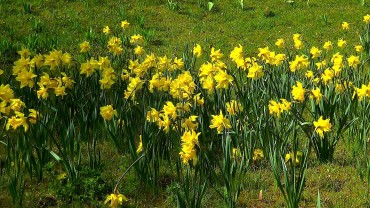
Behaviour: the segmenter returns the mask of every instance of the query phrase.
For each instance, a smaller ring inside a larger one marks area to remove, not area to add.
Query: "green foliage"
[[[6,13],[16,13],[3,18],[15,25],[7,27],[8,21],[0,23],[7,37],[0,43],[0,53],[5,55],[4,75],[0,77],[2,83],[9,84],[12,94],[26,103],[17,109],[14,99],[3,98],[10,92],[1,93],[1,124],[4,135],[0,135],[0,144],[7,147],[6,177],[10,180],[8,192],[17,206],[21,206],[28,189],[27,184],[50,179],[44,175],[46,171],[66,174],[57,181],[52,182],[51,188],[60,201],[79,201],[90,206],[99,206],[111,189],[103,176],[115,181],[115,168],[103,169],[115,157],[131,165],[117,182],[112,195],[117,195],[121,179],[132,166],[136,170],[132,178],[146,189],[152,189],[151,194],[160,195],[163,169],[176,177],[168,189],[178,207],[200,207],[212,200],[205,199],[206,193],[212,192],[229,207],[238,207],[247,189],[246,173],[256,174],[250,166],[256,156],[255,147],[260,147],[272,165],[272,173],[288,207],[298,207],[301,200],[307,177],[309,155],[312,146],[320,162],[335,162],[336,147],[347,129],[354,140],[346,139],[353,148],[353,156],[358,157],[360,151],[367,156],[367,93],[360,94],[357,87],[368,83],[367,62],[369,28],[365,27],[360,39],[366,53],[358,52],[359,60],[354,66],[349,60],[354,44],[359,45],[350,35],[355,31],[335,32],[331,29],[329,38],[333,41],[345,34],[350,47],[335,50],[344,54],[340,74],[331,77],[329,82],[323,80],[324,72],[316,66],[316,62],[331,58],[332,52],[325,52],[314,58],[309,45],[321,45],[322,39],[311,41],[309,37],[317,37],[316,31],[325,31],[326,27],[315,29],[312,23],[307,30],[296,24],[302,16],[294,14],[304,11],[309,17],[317,7],[296,1],[288,14],[280,3],[270,7],[271,2],[257,3],[247,10],[233,10],[234,5],[219,1],[215,9],[213,2],[198,1],[201,8],[212,12],[199,11],[192,3],[183,2],[176,13],[163,9],[163,1],[139,1],[123,6],[114,1],[72,1],[67,4],[73,9],[64,12],[57,10],[39,12],[40,8],[52,8],[47,1],[18,4],[13,7],[0,7]],[[110,20],[99,13],[106,6],[114,9],[111,16],[125,18],[131,22],[130,28],[121,28],[116,19]],[[303,49],[297,49],[286,37],[298,31],[305,34]],[[240,44],[230,54],[232,62],[226,61],[218,48],[229,49],[229,44],[251,42],[244,50]],[[359,173],[369,181],[369,159],[357,158]],[[32,16],[26,27],[18,31],[15,15],[23,7],[23,16]],[[296,81],[303,81],[303,102],[293,98],[291,90]],[[313,122],[322,116],[330,120],[332,126],[320,132]],[[308,61],[304,69],[291,69],[300,54]],[[287,40],[283,49],[276,49],[271,42],[278,37]],[[195,41],[203,46],[202,55],[196,53],[189,47]],[[314,69],[315,82],[303,74],[306,69]],[[78,15],[85,14],[96,21],[93,26]],[[36,120],[28,111],[33,107],[41,113]],[[322,99],[315,98],[314,88],[322,89]],[[186,44],[183,54],[177,57],[178,45]],[[259,48],[257,56],[255,44],[263,43],[271,48]],[[155,17],[167,14],[157,26]],[[48,93],[45,99],[39,96],[43,87]],[[338,93],[336,83],[345,86],[342,93]],[[284,58],[277,63],[277,53],[284,53]],[[186,27],[196,28],[195,32],[183,32]],[[251,34],[252,42],[242,37],[246,33]],[[108,106],[115,109],[105,113],[101,109]],[[242,107],[230,107],[232,99]],[[131,192],[129,197],[137,199],[139,194]],[[56,2],[55,6],[65,7],[65,2]],[[166,44],[153,44],[159,38]],[[36,62],[36,56],[42,60],[40,66]],[[22,57],[15,61],[17,51]],[[350,81],[355,87],[343,85]],[[153,8],[162,11],[151,14]],[[145,47],[145,52],[139,51],[139,46]],[[56,48],[71,51],[71,55]],[[24,74],[30,74],[31,78],[24,79]],[[331,60],[327,70],[334,67]],[[336,22],[329,10],[328,16]],[[254,8],[267,8],[262,12]],[[65,19],[62,25],[57,19]],[[74,27],[67,31],[64,26]],[[320,20],[311,16],[311,21]],[[152,49],[162,52],[154,54]],[[111,30],[103,30],[107,25]],[[357,123],[363,128],[355,128]]]
[[[90,206],[101,206],[101,202],[111,189],[111,188],[104,180],[101,176],[100,172],[91,169],[85,166],[83,169],[79,171],[80,177],[77,182],[70,180],[66,177],[64,178],[62,177],[53,181],[50,185],[51,190],[58,198],[62,204],[66,205],[71,203],[74,201],[78,201]]]

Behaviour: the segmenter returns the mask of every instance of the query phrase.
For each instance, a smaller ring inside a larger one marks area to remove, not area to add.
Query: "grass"
[[[79,44],[89,38],[92,43],[97,42],[100,37],[104,37],[102,30],[104,26],[109,26],[115,31],[120,31],[119,25],[120,21],[127,19],[133,27],[130,33],[142,33],[149,40],[145,48],[159,55],[180,55],[186,44],[198,43],[207,48],[213,46],[227,53],[238,44],[243,44],[248,55],[256,55],[258,47],[272,46],[277,38],[285,38],[292,45],[292,33],[301,33],[310,45],[321,46],[327,39],[335,42],[340,38],[345,38],[350,49],[359,42],[357,38],[349,39],[358,36],[357,32],[360,28],[362,14],[366,14],[370,9],[370,4],[361,5],[358,0],[341,0],[313,1],[309,2],[298,0],[291,4],[281,0],[256,1],[258,2],[246,1],[242,10],[236,1],[214,1],[215,6],[210,12],[198,6],[198,0],[176,1],[179,9],[173,10],[166,5],[166,1],[156,0],[121,1],[99,0],[64,0],[58,1],[42,0],[22,1],[0,0],[0,68],[7,70],[17,58],[16,51],[25,46],[38,53],[43,53],[54,48],[76,54],[79,50]],[[313,159],[308,169],[306,186],[301,203],[301,207],[316,207],[317,191],[320,190],[322,207],[368,207],[366,196],[366,184],[360,180],[356,170],[355,162],[342,139],[337,148],[334,162],[330,164],[320,164]],[[239,207],[283,207],[284,201],[276,185],[268,162],[264,160],[249,171],[245,180],[249,182],[239,198]],[[160,179],[163,185],[157,195],[153,194],[150,189],[137,182],[134,171],[131,171],[125,179],[122,187],[125,194],[130,200],[128,207],[173,207],[171,188],[172,175],[163,167]],[[54,180],[55,175],[61,172],[50,170],[41,182],[27,179],[26,184],[25,207],[70,207],[58,191],[72,191],[64,182]],[[96,198],[91,202],[76,199],[72,199],[72,207],[102,207],[105,196],[113,189],[115,181],[128,165],[127,160],[111,150],[108,141],[101,144],[104,166],[100,176],[107,187],[96,193]],[[204,206],[217,207],[226,207],[215,191],[210,190],[204,201]],[[12,207],[11,196],[2,194],[0,198],[0,207]],[[0,193],[7,193],[6,178],[3,173],[0,177]],[[344,21],[350,22],[350,31],[344,32],[339,25]],[[0,159],[5,150],[0,144]],[[95,177],[87,174],[85,179],[89,180]],[[262,201],[257,198],[262,189]]]
[[[316,207],[317,199],[317,191],[320,190],[321,200],[322,207],[366,207],[367,203],[366,192],[367,192],[366,185],[359,177],[356,170],[354,160],[342,141],[337,149],[334,162],[330,164],[319,164],[312,155],[311,163],[308,169],[306,185],[300,205],[302,207]],[[248,173],[245,179],[247,183],[239,198],[238,203],[238,207],[284,207],[284,201],[275,182],[267,160],[263,160],[255,164]],[[134,171],[132,171],[124,181],[122,187],[123,193],[131,200],[126,205],[129,207],[174,207],[172,196],[169,193],[171,188],[170,181],[174,179],[167,170],[162,169],[160,179],[162,184],[160,193],[155,195],[147,188],[137,182]],[[43,181],[39,182],[27,180],[26,194],[24,203],[26,207],[41,207],[42,204],[55,204],[50,207],[69,207],[69,200],[58,198],[60,190],[71,191],[67,186],[57,185],[62,183],[54,179],[58,172],[51,171],[46,174]],[[115,181],[127,166],[125,162],[126,160],[114,152],[108,152],[109,144],[105,144],[103,152],[103,160],[106,161],[101,176],[108,187],[113,187]],[[206,195],[203,205],[214,207],[225,207],[223,202],[214,190],[210,189]],[[102,199],[97,198],[92,202],[81,201],[74,199],[71,203],[72,207],[99,207],[103,206]],[[0,197],[0,206],[5,207],[12,207],[11,198],[5,194]],[[3,175],[0,179],[0,191],[7,193],[6,184],[6,179]],[[263,198],[260,201],[258,196],[261,189]]]
[[[311,1],[308,6],[305,1],[296,1],[292,4],[281,1],[246,2],[243,11],[236,2],[214,1],[216,9],[210,12],[198,6],[197,1],[178,1],[179,9],[175,11],[171,10],[166,6],[165,1],[156,0],[120,1],[96,0],[78,1],[62,1],[54,2],[42,0],[30,1],[31,12],[26,12],[21,1],[11,1],[3,0],[0,4],[0,34],[1,40],[11,41],[18,49],[23,45],[27,45],[27,37],[38,35],[41,39],[53,37],[57,39],[55,47],[74,53],[78,51],[78,44],[86,40],[86,34],[91,29],[101,36],[104,25],[118,30],[120,21],[127,19],[135,27],[133,31],[140,33],[149,30],[154,30],[154,40],[148,46],[150,50],[160,54],[180,54],[185,44],[194,43],[199,43],[205,47],[214,46],[224,51],[228,51],[238,44],[245,46],[247,53],[253,54],[257,52],[257,47],[273,44],[277,38],[291,39],[293,33],[301,33],[312,45],[321,46],[325,40],[330,38],[334,43],[338,38],[357,37],[356,28],[360,28],[361,23],[359,14],[365,14],[370,8],[369,3],[362,7],[357,0],[345,1]],[[340,24],[343,20],[349,22],[351,29],[347,32],[341,31]],[[357,39],[349,39],[348,46],[358,44]],[[143,29],[137,24],[142,17],[145,21]],[[275,15],[271,17],[265,17],[266,9]]]

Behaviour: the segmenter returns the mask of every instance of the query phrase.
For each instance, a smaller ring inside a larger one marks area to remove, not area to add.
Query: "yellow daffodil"
[[[109,35],[111,31],[109,27],[110,26],[106,26],[103,28],[103,32],[105,35]]]
[[[289,67],[291,72],[295,72],[297,70],[305,69],[309,66],[309,62],[308,58],[304,55],[298,56],[300,55],[296,55],[295,59],[293,61],[289,62]]]
[[[268,46],[264,48],[258,48],[259,52],[258,57],[259,57],[263,60],[265,61],[269,59],[270,53],[269,47]]]
[[[142,36],[139,34],[134,34],[136,35],[132,35],[130,38],[130,43],[132,44],[136,44],[141,45],[143,42],[144,41],[143,36]]]
[[[223,116],[222,112],[221,110],[219,115],[212,115],[211,125],[208,127],[212,128],[210,129],[217,128],[217,132],[220,133],[225,129],[230,129],[231,127],[230,120]]]
[[[293,152],[286,154],[285,159],[286,164],[287,162],[292,161],[295,166],[299,165],[300,161],[300,158],[301,160],[303,154],[302,153],[301,151],[297,151],[297,152],[295,155]]]
[[[326,84],[331,80],[333,79],[334,75],[335,75],[335,71],[331,70],[333,69],[327,68],[321,76],[321,80],[322,80],[324,84]],[[338,70],[336,73],[339,74],[340,70],[336,69]]]
[[[333,45],[331,41],[328,41],[324,43],[323,48],[328,51],[333,49]]]
[[[298,34],[293,34],[293,39],[294,41],[301,40],[302,36],[303,35],[296,33]]]
[[[339,48],[343,48],[346,44],[346,41],[342,39],[339,39],[337,44]]]
[[[185,129],[186,130],[196,130],[196,129],[198,125],[197,121],[195,120],[199,117],[197,116],[190,116],[189,118],[185,119],[186,120],[182,122],[181,127]]]
[[[327,132],[331,131],[332,126],[330,122],[330,120],[329,118],[324,120],[322,116],[320,116],[320,118],[318,120],[313,122],[315,129],[316,133],[322,138],[324,137],[324,133]]]
[[[282,112],[281,108],[280,107],[280,103],[277,102],[273,100],[270,100],[269,103],[268,107],[269,109],[269,113],[272,115],[277,115],[275,116],[280,117]]]
[[[212,62],[213,60],[213,62],[218,60],[222,58],[223,56],[223,55],[220,50],[221,49],[215,50],[214,46],[213,48],[212,46],[210,55]]]
[[[354,87],[355,91],[353,96],[357,95],[360,101],[363,100],[364,97],[368,97],[368,91],[370,91],[370,90],[369,86],[368,86],[364,84],[363,83],[361,88]]]
[[[289,111],[291,107],[291,103],[289,102],[285,99],[281,99],[280,98],[281,102],[277,102],[273,100],[270,100],[269,103],[268,107],[269,109],[269,113],[272,115],[274,115],[279,118],[283,112],[288,111]]]
[[[55,88],[54,87],[55,93],[55,95],[58,96],[62,96],[62,97],[68,94],[64,91],[66,90],[65,86],[59,86]]]
[[[295,49],[297,49],[298,50],[303,48],[303,42],[301,40],[297,39],[298,40],[294,40],[294,45]]]
[[[23,107],[26,107],[25,103],[20,99],[10,99],[10,108],[15,111],[21,111],[22,106]]]
[[[24,58],[28,58],[30,56],[30,52],[29,49],[25,48],[23,48],[19,51],[16,52],[20,55],[20,56]]]
[[[318,47],[313,46],[310,50],[310,52],[312,56],[312,58],[318,58],[321,54],[322,51],[317,48]]]
[[[309,70],[307,70],[305,74],[305,77],[309,79],[310,79],[314,78],[314,74],[313,71]]]
[[[109,206],[111,207],[109,208],[116,208],[120,205],[122,205],[123,201],[128,201],[128,200],[124,195],[117,193],[113,193],[108,196],[107,197],[104,203],[104,204],[108,204],[106,203],[110,202]]]
[[[357,53],[358,52],[360,53],[363,52],[363,50],[364,50],[362,45],[358,45],[354,46],[354,47]]]
[[[363,17],[363,22],[367,23],[365,24],[370,24],[370,15],[368,14]]]
[[[10,100],[14,98],[14,94],[12,89],[11,89],[9,84],[3,85],[5,84],[1,84],[0,87],[0,98],[2,101],[9,102]]]
[[[303,87],[302,83],[298,81],[295,83],[297,84],[292,87],[292,95],[294,100],[299,102],[303,102],[305,98],[305,89]]]
[[[173,119],[176,119],[177,115],[177,110],[173,103],[171,101],[167,101],[163,108],[163,111],[166,116],[168,116]]]
[[[231,101],[226,103],[226,107],[227,111],[230,115],[234,115],[238,113],[238,112],[242,112],[243,111],[243,107],[242,107],[241,103],[235,100],[231,100]]]
[[[84,42],[80,44],[80,50],[81,48],[80,52],[82,53],[90,51],[90,46],[89,42],[85,41]]]
[[[248,70],[248,75],[246,76],[255,80],[260,78],[263,77],[264,73],[263,71],[263,67],[259,65],[257,64],[259,63],[254,63]]]
[[[310,98],[312,99],[316,99],[315,100],[316,105],[318,105],[322,98],[322,96],[321,89],[317,87],[315,89],[311,90]]]
[[[347,22],[342,22],[341,26],[343,30],[349,30],[349,23]]]
[[[242,156],[240,148],[232,148],[232,158],[240,158]]]
[[[127,20],[123,20],[125,21],[121,21],[121,26],[123,30],[124,28],[124,30],[128,28],[130,24]]]
[[[16,80],[20,82],[20,88],[26,87],[27,86],[31,88],[33,88],[34,84],[34,82],[33,78],[37,77],[37,75],[33,73],[32,68],[30,71],[26,70],[23,70],[17,75]]]
[[[15,116],[13,116],[7,120],[6,129],[7,130],[9,130],[11,126],[13,130],[15,130],[19,127],[22,126],[24,127],[24,131],[27,132],[29,127],[28,123],[27,122],[27,117],[25,117],[23,113],[16,111],[15,112]]]
[[[324,69],[324,68],[327,64],[326,60],[322,60],[324,61],[318,62],[315,64],[318,70],[320,70]]]
[[[107,106],[100,107],[100,115],[105,119],[103,120],[108,120],[108,121],[112,119],[114,115],[115,116],[118,116],[117,111],[113,109],[113,106],[111,105],[105,105]]]
[[[193,50],[193,54],[198,58],[202,55],[202,49],[200,45],[198,44],[195,45],[197,46],[194,46]]]
[[[357,67],[360,63],[360,61],[359,56],[355,56],[351,55],[348,59],[347,57],[348,66],[355,68],[357,68]]]
[[[195,145],[199,145],[198,140],[198,136],[202,133],[198,133],[193,130],[188,130],[190,131],[185,131],[181,138],[182,144],[181,152],[179,154],[184,164],[188,164],[189,160],[192,160],[194,166],[197,162],[197,161]]]
[[[138,154],[142,152],[143,148],[142,141],[142,135],[139,136],[140,140],[140,141],[136,151]]]
[[[144,52],[144,48],[140,46],[136,46],[138,47],[135,47],[134,52],[134,54],[138,55],[142,55]]]
[[[262,159],[263,157],[264,159],[264,155],[262,150],[258,148],[254,150],[253,155],[253,159],[252,157],[253,161],[257,161]]]
[[[34,109],[29,109],[29,114],[28,118],[30,123],[35,124],[36,124],[37,120],[40,116],[40,113]]]
[[[224,89],[228,89],[229,85],[230,84],[232,83],[234,79],[233,78],[231,75],[227,74],[227,72],[223,70],[219,70],[219,71],[214,77],[215,80],[217,84],[216,85],[216,89],[220,89],[220,88]]]
[[[193,99],[196,104],[201,106],[204,105],[204,98],[201,97],[201,93],[196,94],[193,98]]]
[[[284,48],[285,44],[284,39],[277,39],[277,42],[276,40],[275,45],[279,48]]]

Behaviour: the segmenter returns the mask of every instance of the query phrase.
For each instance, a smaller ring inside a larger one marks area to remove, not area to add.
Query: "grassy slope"
[[[363,15],[370,10],[369,4],[362,7],[357,0],[328,0],[322,1],[312,0],[308,6],[305,1],[298,0],[292,5],[286,3],[282,0],[246,1],[244,10],[238,7],[237,1],[214,1],[216,7],[210,12],[198,7],[197,0],[179,0],[179,10],[175,11],[168,9],[164,0],[113,1],[105,0],[80,0],[70,1],[34,0],[30,2],[32,12],[28,15],[24,10],[22,1],[0,0],[0,41],[8,41],[18,49],[27,42],[25,38],[33,34],[39,34],[41,40],[57,38],[56,48],[73,53],[78,53],[78,44],[86,39],[85,34],[90,28],[97,33],[97,36],[102,35],[102,28],[107,25],[118,32],[120,21],[126,19],[134,26],[129,33],[141,33],[151,30],[155,31],[152,43],[146,46],[156,53],[169,55],[174,54],[180,55],[185,44],[199,43],[206,48],[212,45],[222,49],[225,53],[231,50],[236,44],[241,44],[245,47],[248,54],[255,54],[259,46],[272,45],[278,37],[291,41],[292,33],[302,33],[310,45],[321,46],[326,39],[334,42],[339,38],[346,38],[350,47],[358,43],[357,28],[362,24],[361,20]],[[315,207],[316,203],[317,191],[320,190],[323,207],[363,207],[365,202],[365,186],[358,177],[353,160],[347,152],[344,143],[340,142],[334,164],[321,165],[313,162],[308,172],[307,187],[303,195],[301,206],[306,207]],[[266,161],[257,171],[251,171],[247,179],[248,183],[245,190],[240,197],[240,205],[248,207],[279,207],[283,205],[283,200],[274,182],[272,174]],[[165,186],[160,196],[152,197],[149,190],[143,193],[139,191],[133,172],[125,181],[123,189],[127,196],[132,199],[131,203],[149,207],[153,205],[161,207],[171,207],[170,200],[166,197]],[[54,195],[47,185],[52,175],[41,184],[34,182],[28,183],[27,187],[26,204],[31,207],[35,207],[43,197]],[[116,166],[124,161],[118,156],[105,153],[103,157],[107,158],[113,158],[102,175],[108,182],[113,183],[123,169]],[[218,206],[223,207],[223,203],[215,193],[211,191],[206,195],[204,203],[212,207]],[[7,67],[11,64],[15,57],[10,52],[0,57],[0,68]],[[8,207],[11,199],[6,195],[0,195],[0,207]],[[343,32],[340,28],[341,21],[349,21],[351,29],[347,32]],[[5,179],[0,175],[0,191],[6,190]],[[263,202],[257,202],[258,192],[263,189]],[[276,15],[272,17],[264,17],[265,9],[272,12]],[[144,30],[138,26],[140,17],[145,19]],[[83,206],[77,202],[76,207]],[[328,21],[324,21],[324,15]],[[38,21],[39,27],[35,27]]]

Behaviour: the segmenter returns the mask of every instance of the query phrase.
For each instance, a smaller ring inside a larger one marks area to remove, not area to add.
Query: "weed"
[[[106,183],[101,176],[99,172],[92,170],[88,168],[83,168],[80,172],[80,178],[76,184],[66,178],[60,177],[59,179],[55,180],[51,183],[51,189],[54,194],[61,200],[63,204],[67,204],[73,201],[80,201],[90,205],[95,205],[95,206],[99,204],[99,200],[102,200],[104,196],[108,193],[110,188]]]

